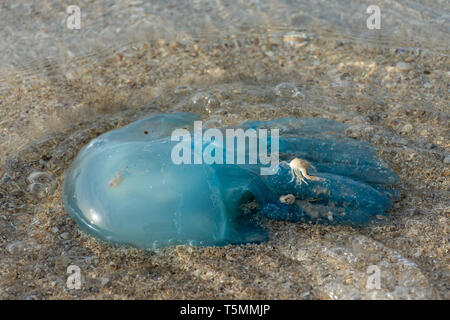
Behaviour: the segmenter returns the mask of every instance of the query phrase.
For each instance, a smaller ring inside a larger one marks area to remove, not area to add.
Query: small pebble
[[[11,254],[15,254],[16,253],[22,249],[23,249],[23,245],[21,241],[13,241],[15,242],[10,243],[6,246],[6,250]]]
[[[409,63],[403,62],[398,62],[396,65],[397,68],[402,71],[406,71],[410,69],[411,69],[411,65]]]
[[[295,32],[291,32],[283,36],[283,41],[289,45],[297,47],[302,46],[302,43],[308,40],[308,36],[306,34],[302,33]]]
[[[69,257],[65,256],[60,256],[55,259],[55,268],[59,269],[63,269],[68,268],[66,267],[70,264],[70,260]]]
[[[359,138],[363,136],[363,131],[364,129],[362,125],[358,124],[357,125],[353,125],[346,129],[345,132],[346,136],[347,136],[354,139]]]
[[[403,134],[407,134],[411,132],[413,128],[413,126],[412,125],[408,123],[408,124],[405,125],[401,128],[400,133]]]
[[[109,279],[107,278],[101,278],[101,284],[104,286],[109,283]]]
[[[450,164],[450,154],[449,154],[445,156],[444,161],[445,164]]]
[[[66,240],[69,239],[70,235],[68,232],[65,232],[61,234],[60,237]]]

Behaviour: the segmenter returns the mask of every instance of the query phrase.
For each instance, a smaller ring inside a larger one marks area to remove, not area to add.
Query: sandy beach
[[[171,40],[138,41],[129,47],[113,50],[104,59],[68,71],[50,64],[31,79],[18,77],[22,71],[12,67],[0,78],[0,124],[0,299],[450,299],[450,278],[448,244],[450,209],[450,186],[449,67],[448,54],[330,39],[325,32],[277,30],[263,28],[239,37],[225,36],[216,41],[204,37],[189,41]],[[271,240],[261,244],[218,247],[177,246],[148,251],[116,246],[100,241],[81,231],[65,210],[61,197],[61,188],[66,170],[82,146],[101,134],[147,115],[179,111],[198,112],[204,121],[221,125],[235,125],[247,120],[266,120],[284,117],[317,117],[328,118],[352,125],[346,133],[348,137],[372,143],[379,155],[401,178],[397,186],[400,196],[390,211],[392,221],[380,226],[358,228],[264,220]],[[67,267],[74,264],[81,269],[82,284],[80,289],[68,289],[67,284]],[[381,289],[367,289],[368,266],[379,267],[381,278]],[[34,172],[46,172],[45,189],[32,187],[29,176]]]

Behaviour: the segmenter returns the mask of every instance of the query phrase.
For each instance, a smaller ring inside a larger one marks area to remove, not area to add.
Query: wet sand
[[[121,52],[104,61],[55,78],[44,77],[32,82],[10,79],[14,89],[2,92],[0,98],[1,124],[0,160],[3,178],[0,188],[0,299],[235,299],[449,299],[449,259],[448,250],[450,158],[449,105],[448,90],[450,73],[447,56],[386,48],[371,48],[307,35],[274,37],[263,32],[238,41],[231,39],[216,43],[200,40],[195,43],[155,41],[137,45]],[[393,220],[382,226],[359,228],[266,221],[271,236],[267,243],[215,248],[204,248],[181,246],[148,251],[110,245],[81,232],[64,209],[61,198],[61,187],[65,171],[79,149],[91,139],[106,131],[123,125],[150,113],[188,111],[200,113],[203,119],[226,125],[235,124],[248,119],[265,120],[282,117],[324,117],[351,124],[348,136],[371,142],[401,179],[397,187],[401,194],[390,213]],[[68,265],[79,265],[83,282],[80,290],[66,288]],[[43,181],[48,189],[32,189],[28,176],[35,171],[48,172],[55,180]],[[372,264],[380,268],[381,289],[367,289],[368,269]],[[276,90],[276,85],[288,82],[302,94]]]

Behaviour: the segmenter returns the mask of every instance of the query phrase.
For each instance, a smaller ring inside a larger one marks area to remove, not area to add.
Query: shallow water
[[[449,200],[449,70],[448,59],[449,10],[447,1],[377,1],[382,13],[381,30],[367,30],[366,23],[368,2],[340,1],[132,1],[115,4],[111,1],[73,1],[81,7],[81,30],[67,30],[65,7],[57,1],[23,2],[3,1],[0,8],[0,61],[1,155],[3,176],[0,186],[1,221],[0,298],[92,297],[97,298],[346,298],[449,298],[448,250]],[[197,112],[210,126],[235,125],[245,120],[267,120],[283,117],[317,117],[333,119],[350,125],[346,136],[370,142],[400,177],[401,198],[390,212],[392,222],[384,226],[357,229],[339,226],[326,226],[277,222],[267,223],[271,241],[265,244],[216,248],[179,247],[151,253],[143,253],[102,244],[81,232],[65,211],[61,199],[61,187],[65,172],[80,148],[98,135],[153,113],[180,111]],[[71,264],[79,265],[87,279],[81,290],[74,292],[66,288],[66,267]],[[366,290],[367,269],[374,264],[381,270],[382,289]]]
[[[5,74],[10,74],[19,79],[33,79],[40,76],[57,77],[81,67],[97,63],[120,51],[138,44],[161,39],[191,42],[197,39],[207,39],[213,44],[230,37],[235,40],[246,39],[253,33],[267,32],[267,37],[278,37],[290,32],[311,33],[322,38],[356,42],[367,46],[397,48],[429,52],[447,56],[449,51],[450,16],[448,1],[376,1],[381,11],[380,29],[368,30],[366,21],[370,15],[365,11],[374,1],[357,2],[349,0],[327,1],[295,0],[222,1],[192,0],[125,1],[118,4],[113,1],[103,0],[90,3],[83,1],[73,1],[81,10],[80,29],[68,29],[67,20],[71,14],[66,13],[67,6],[59,1],[53,0],[30,2],[8,0],[2,2],[0,9],[0,28],[2,35],[0,42],[0,89],[8,86]]]

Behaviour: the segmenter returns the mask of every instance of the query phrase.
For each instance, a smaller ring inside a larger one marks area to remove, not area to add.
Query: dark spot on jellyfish
[[[144,134],[147,135],[148,133],[148,131],[144,131]]]

